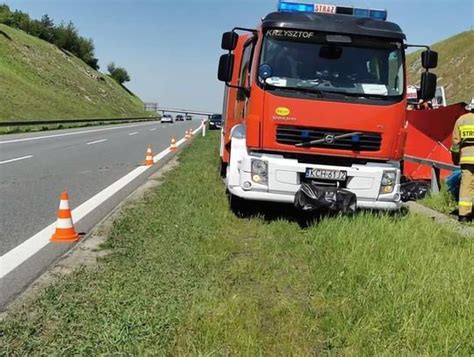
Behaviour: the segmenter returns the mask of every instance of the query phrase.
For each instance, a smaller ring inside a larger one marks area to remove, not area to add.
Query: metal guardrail
[[[167,113],[176,113],[198,115],[207,116],[209,119],[211,115],[216,114],[215,112],[202,111],[196,110],[185,109],[177,108],[162,108],[158,107],[156,111],[158,112]]]
[[[404,160],[429,166],[431,167],[431,189],[434,194],[438,194],[440,191],[441,184],[440,171],[443,170],[453,171],[460,168],[459,166],[448,164],[441,162],[412,156],[408,155],[404,155]]]
[[[158,120],[160,117],[133,117],[131,118],[91,118],[83,119],[51,120],[29,121],[20,121],[0,122],[0,127],[30,126],[43,125],[51,125],[58,124],[56,125],[65,124],[85,123],[102,122],[120,122],[143,121],[147,121]]]

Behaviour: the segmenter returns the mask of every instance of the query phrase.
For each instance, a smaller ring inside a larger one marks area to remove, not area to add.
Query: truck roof
[[[342,34],[369,36],[386,38],[398,40],[404,40],[406,37],[399,26],[395,23],[369,18],[364,18],[346,15],[302,12],[273,12],[262,18],[262,28],[281,28],[314,31],[318,31]]]

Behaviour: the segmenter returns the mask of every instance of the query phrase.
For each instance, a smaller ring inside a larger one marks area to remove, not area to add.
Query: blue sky
[[[220,53],[220,37],[223,32],[235,26],[254,27],[262,16],[276,8],[277,0],[0,0],[12,8],[27,12],[34,18],[39,18],[46,13],[57,23],[71,20],[79,29],[82,36],[93,38],[96,48],[96,52],[102,71],[112,61],[128,70],[132,80],[126,85],[145,101],[156,101],[167,107],[182,107],[200,110],[221,111],[223,86],[216,78],[217,63]],[[321,0],[317,3],[326,3],[388,9],[389,20],[398,23],[407,35],[408,43],[430,44],[462,31],[471,29],[474,22],[474,0],[337,0],[329,1]]]

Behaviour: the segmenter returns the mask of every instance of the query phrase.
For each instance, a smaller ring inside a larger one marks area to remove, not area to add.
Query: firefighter
[[[452,151],[453,161],[456,165],[460,164],[462,172],[459,199],[459,222],[472,222],[474,197],[474,97],[466,108],[470,112],[463,115],[456,121],[453,131],[451,153]]]

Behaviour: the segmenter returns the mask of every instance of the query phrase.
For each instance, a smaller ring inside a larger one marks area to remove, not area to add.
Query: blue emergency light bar
[[[283,1],[279,0],[278,11],[283,12],[313,12],[320,13],[341,14],[353,16],[358,17],[364,17],[376,19],[385,21],[387,18],[387,11],[379,9],[357,8],[346,6],[340,6],[324,4],[318,4],[302,3]]]

